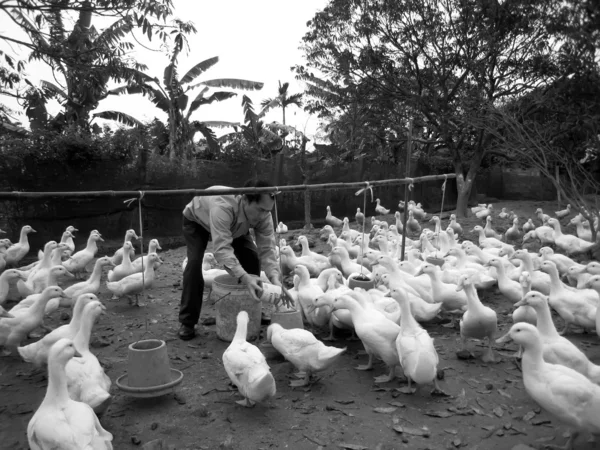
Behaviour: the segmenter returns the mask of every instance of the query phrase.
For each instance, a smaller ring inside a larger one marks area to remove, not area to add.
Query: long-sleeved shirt
[[[241,195],[217,195],[215,196],[198,196],[193,198],[191,202],[187,204],[183,211],[183,215],[189,220],[196,222],[210,232],[213,243],[213,253],[218,262],[222,264],[238,279],[247,273],[236,258],[231,244],[233,240],[248,233],[253,227],[262,268],[269,279],[279,279],[280,272],[275,251],[275,239],[272,215],[268,213],[257,223],[250,223],[243,209]],[[226,189],[231,188],[226,186],[213,186],[206,189]]]

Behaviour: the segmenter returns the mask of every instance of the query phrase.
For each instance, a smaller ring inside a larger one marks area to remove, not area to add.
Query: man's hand
[[[240,279],[247,287],[249,291],[251,296],[255,301],[259,301],[263,291],[262,282],[258,276],[250,274],[246,274]]]
[[[280,302],[285,306],[288,308],[291,308],[295,306],[295,303],[292,297],[285,287],[281,286],[282,288],[282,294],[280,298]]]

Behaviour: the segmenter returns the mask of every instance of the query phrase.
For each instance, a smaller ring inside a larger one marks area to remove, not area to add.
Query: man
[[[233,195],[197,196],[183,209],[183,234],[186,242],[188,262],[183,275],[183,289],[179,317],[180,324],[179,337],[183,340],[192,339],[195,335],[195,328],[200,316],[204,286],[202,271],[202,262],[208,241],[212,239],[214,256],[233,276],[246,285],[251,296],[258,302],[262,291],[262,284],[260,280],[261,264],[266,275],[274,285],[281,286],[281,275],[275,252],[275,238],[271,211],[274,205],[274,194],[244,194]],[[269,182],[260,180],[247,182],[243,187],[273,187]],[[254,230],[256,246],[249,233],[250,227]],[[229,189],[225,186],[213,186],[207,189]]]

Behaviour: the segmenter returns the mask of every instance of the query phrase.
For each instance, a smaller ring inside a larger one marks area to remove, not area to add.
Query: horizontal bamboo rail
[[[119,191],[92,191],[70,192],[38,192],[16,191],[0,191],[0,200],[8,200],[26,198],[103,198],[109,197],[118,198],[136,198],[142,196],[190,195],[197,196],[226,195],[252,193],[295,192],[315,191],[329,189],[360,189],[368,186],[372,187],[409,184],[446,179],[456,178],[456,173],[437,175],[429,175],[415,178],[393,179],[357,182],[310,184],[283,186],[278,187],[254,188],[202,189],[159,190]]]

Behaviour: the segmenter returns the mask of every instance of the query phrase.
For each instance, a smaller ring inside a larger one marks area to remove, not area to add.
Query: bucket
[[[129,345],[128,361],[127,366],[128,382],[129,386],[140,388],[155,387],[167,384],[171,381],[171,373],[169,360],[165,341],[154,339],[149,339],[136,342]]]
[[[298,328],[303,329],[302,311],[298,309],[299,310],[280,311],[276,311],[271,313],[271,323],[276,323],[280,325],[285,329],[291,329]]]
[[[249,319],[247,331],[247,340],[253,340],[259,337],[261,321],[261,302],[257,302],[251,297],[245,284],[238,283],[237,279],[226,274],[217,276],[213,282],[212,291],[212,295],[215,300],[216,318],[216,332],[219,339],[229,342],[231,342],[235,334],[237,327],[237,316],[240,311],[244,310],[248,313]]]
[[[275,305],[281,296],[282,294],[282,287],[268,283],[262,283],[263,292],[260,298],[261,301]]]

